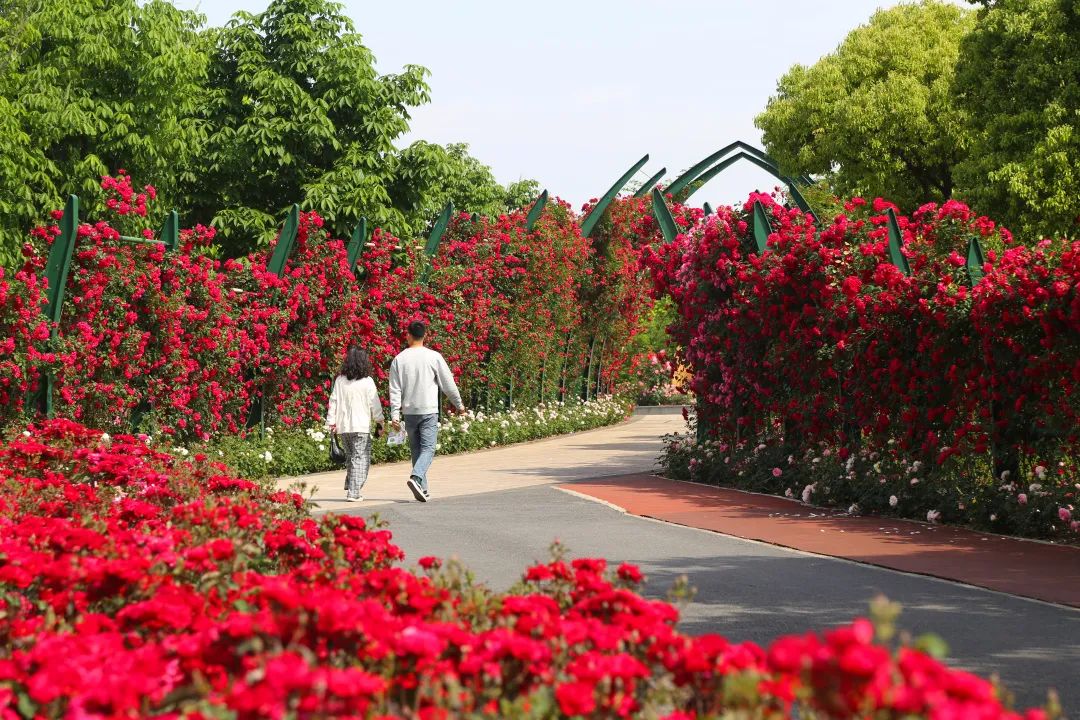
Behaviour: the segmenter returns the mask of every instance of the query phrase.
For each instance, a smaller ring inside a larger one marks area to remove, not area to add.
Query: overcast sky
[[[651,159],[637,178],[643,180],[662,167],[669,169],[666,180],[736,138],[759,145],[761,135],[752,122],[775,89],[777,79],[794,63],[810,64],[836,47],[850,29],[866,22],[877,8],[899,3],[876,0],[703,0],[660,2],[589,0],[525,3],[502,0],[375,2],[347,0],[343,4],[385,74],[395,72],[406,64],[420,64],[431,70],[432,102],[413,113],[412,133],[398,144],[420,139],[442,143],[463,142],[505,182],[529,176],[576,206],[601,194],[644,153]],[[693,199],[718,205],[742,200],[754,189],[770,190],[776,183],[762,171],[741,162],[710,182]],[[212,25],[224,24],[235,10],[262,11],[269,0],[173,0],[180,7],[200,10]]]

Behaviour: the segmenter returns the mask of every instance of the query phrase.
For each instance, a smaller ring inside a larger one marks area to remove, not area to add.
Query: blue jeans
[[[416,479],[424,492],[428,492],[428,485],[427,474],[435,455],[438,432],[438,414],[429,414],[425,415],[404,415],[404,423],[408,438],[412,462],[411,477]]]

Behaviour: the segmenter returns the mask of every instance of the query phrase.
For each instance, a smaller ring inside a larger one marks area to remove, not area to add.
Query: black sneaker
[[[428,498],[426,494],[414,478],[410,478],[407,482],[407,486],[410,490],[417,501],[422,502],[427,502]]]

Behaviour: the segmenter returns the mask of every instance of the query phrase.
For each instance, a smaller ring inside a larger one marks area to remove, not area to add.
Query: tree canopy
[[[944,2],[928,0],[876,12],[867,24],[851,32],[837,49],[811,66],[796,65],[779,80],[777,91],[755,122],[764,133],[764,144],[786,174],[826,175],[838,194],[882,195],[904,206],[951,197],[954,190],[954,168],[964,157],[969,135],[964,116],[953,100],[953,85],[961,41],[975,21],[974,13]]]
[[[290,204],[298,202],[319,213],[338,230],[364,213],[376,224],[401,230],[405,218],[386,191],[393,164],[394,141],[408,131],[409,109],[429,101],[425,69],[409,65],[401,74],[381,76],[375,71],[373,56],[338,5],[320,0],[273,0],[262,14],[237,13],[225,28],[212,30],[213,47],[206,118],[210,131],[204,156],[204,169],[193,188],[195,217],[213,221],[226,238],[250,237],[253,229],[271,239],[281,215]]]
[[[72,0],[42,3],[26,0],[0,0],[0,139],[0,261],[12,262],[28,229],[48,208],[59,207],[67,193],[81,193],[92,199],[102,175],[123,168],[142,183],[153,183],[169,202],[176,201],[180,185],[202,145],[203,129],[197,116],[206,76],[207,59],[198,30],[199,17],[161,0]]]
[[[395,145],[409,130],[410,110],[429,101],[426,68],[408,64],[397,74],[378,74],[374,57],[338,3],[327,0],[271,0],[263,13],[237,13],[225,28],[207,28],[201,15],[179,10],[164,0],[67,0],[63,2],[0,0],[0,264],[14,264],[28,229],[72,192],[80,195],[92,211],[101,176],[124,168],[137,183],[156,186],[160,208],[176,207],[186,222],[214,223],[225,254],[237,255],[271,239],[291,203],[319,212],[334,231],[343,234],[362,217],[399,235],[421,233],[448,198],[460,209],[491,214],[530,200],[536,185],[528,181],[505,187],[462,145],[439,146],[420,142],[401,150]]]
[[[455,208],[492,216],[523,207],[535,199],[539,191],[539,184],[533,180],[521,180],[504,187],[495,180],[491,169],[469,154],[467,145],[460,143],[445,146],[417,141],[398,154],[393,183],[389,187],[390,195],[403,207],[412,208],[412,214],[422,221],[427,221],[440,211],[448,201],[453,202]]]
[[[970,153],[957,169],[957,179],[962,193],[978,210],[1000,220],[1015,231],[1034,237],[1067,233],[1075,237],[1080,229],[1080,3],[1075,0],[998,0],[980,10],[977,25],[963,40],[957,75],[957,101],[967,114],[971,136]]]

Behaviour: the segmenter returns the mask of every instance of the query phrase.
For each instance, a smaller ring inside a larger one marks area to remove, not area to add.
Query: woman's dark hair
[[[356,380],[371,376],[372,371],[372,366],[367,352],[355,346],[350,346],[347,351],[346,355],[339,374],[344,376],[351,380]]]

